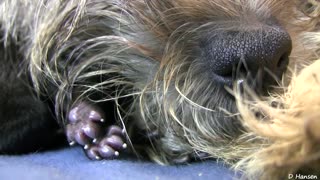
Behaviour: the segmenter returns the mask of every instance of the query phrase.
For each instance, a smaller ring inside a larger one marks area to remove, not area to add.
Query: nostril
[[[286,68],[287,64],[288,66],[289,58],[289,54],[291,53],[284,53],[280,58],[277,64],[277,68],[280,69]]]
[[[241,75],[246,75],[248,72],[248,68],[245,64],[240,62],[240,63],[231,64],[228,68],[220,68],[219,72],[218,70],[215,71],[215,75],[220,76],[222,78],[230,79],[234,80]]]

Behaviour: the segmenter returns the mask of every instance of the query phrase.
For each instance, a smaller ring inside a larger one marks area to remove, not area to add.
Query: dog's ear
[[[296,0],[297,5],[298,9],[299,9],[306,15],[313,18],[315,17],[319,17],[320,15],[320,0]]]

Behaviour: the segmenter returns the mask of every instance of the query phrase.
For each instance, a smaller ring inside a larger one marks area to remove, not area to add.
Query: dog
[[[218,158],[229,164],[233,164],[245,156],[245,150],[247,139],[242,136],[247,130],[239,118],[238,97],[252,101],[246,94],[255,94],[262,98],[267,96],[271,92],[277,92],[277,86],[288,78],[290,73],[287,69],[298,65],[301,60],[309,58],[314,53],[305,49],[300,36],[311,30],[302,25],[310,13],[310,5],[291,0],[142,0],[102,0],[46,1],[6,0],[0,2],[1,46],[0,85],[0,153],[5,154],[22,154],[52,147],[67,140],[70,145],[82,145],[85,153],[90,159],[114,159],[124,150],[147,156],[154,161],[163,164],[185,163],[194,160],[210,158]],[[260,113],[256,113],[257,117],[264,116]]]

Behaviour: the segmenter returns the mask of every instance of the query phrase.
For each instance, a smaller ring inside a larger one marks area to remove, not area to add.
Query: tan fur
[[[320,174],[320,92],[320,60],[319,62],[320,42],[319,24],[320,2],[311,0],[310,2],[315,6],[312,11],[304,10],[304,12],[309,12],[309,26],[313,31],[303,34],[302,38],[306,49],[313,52],[313,55],[301,62],[303,67],[301,72],[293,72],[292,78],[289,86],[285,94],[279,94],[269,97],[267,101],[259,101],[254,104],[254,109],[264,113],[268,120],[262,122],[256,119],[252,113],[252,103],[250,107],[239,98],[239,108],[244,123],[248,129],[248,133],[243,136],[251,136],[253,141],[249,143],[249,153],[242,158],[239,162],[234,165],[235,168],[244,170],[244,175],[248,178],[261,177],[261,179],[287,179],[289,174],[298,175],[313,175],[319,178]],[[270,107],[271,102],[277,102],[283,105],[280,107]],[[313,63],[307,63],[311,61],[316,61]],[[302,3],[304,6],[307,2]]]

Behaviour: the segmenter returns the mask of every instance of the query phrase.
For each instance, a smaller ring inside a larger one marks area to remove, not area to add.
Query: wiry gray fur
[[[168,163],[178,161],[198,152],[206,152],[212,157],[220,157],[228,160],[239,158],[246,148],[234,150],[235,145],[245,144],[246,138],[238,139],[243,129],[239,122],[231,114],[236,113],[236,104],[225,88],[217,85],[210,79],[204,62],[194,53],[199,53],[198,44],[201,39],[205,39],[208,32],[212,33],[231,30],[237,30],[246,32],[252,29],[259,29],[266,28],[262,22],[274,15],[284,27],[291,26],[288,22],[297,17],[290,15],[294,8],[292,0],[204,0],[200,1],[182,0],[175,1],[165,0],[146,1],[140,0],[133,1],[119,0],[72,0],[68,1],[46,0],[33,1],[29,0],[3,0],[0,4],[0,23],[5,44],[15,43],[19,45],[19,50],[23,55],[21,62],[26,62],[35,89],[40,93],[48,94],[54,101],[56,115],[64,125],[65,113],[75,103],[87,99],[94,92],[107,92],[104,98],[94,101],[113,101],[117,103],[120,98],[127,97],[133,97],[133,102],[123,110],[118,103],[117,119],[129,130],[129,125],[133,124],[150,133],[157,132],[157,137],[151,140],[151,148],[146,148],[151,158],[160,163]],[[100,77],[104,80],[100,82],[90,82],[91,77]],[[294,34],[299,32],[291,28],[290,34]],[[52,86],[57,90],[51,91]],[[110,93],[109,89],[116,90]]]

